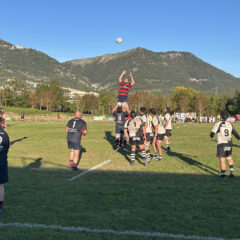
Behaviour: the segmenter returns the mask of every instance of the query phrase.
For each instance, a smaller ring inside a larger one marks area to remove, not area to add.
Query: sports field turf
[[[240,142],[234,139],[233,157],[235,161],[235,178],[218,179],[219,165],[216,155],[216,139],[210,140],[209,134],[213,124],[174,124],[173,129],[173,135],[171,139],[171,153],[167,154],[164,146],[162,162],[152,161],[148,167],[137,161],[133,168],[129,163],[130,156],[121,151],[118,153],[114,152],[114,123],[92,122],[88,123],[88,134],[82,141],[83,148],[82,157],[79,167],[82,171],[76,172],[71,171],[68,166],[68,151],[66,141],[65,124],[50,122],[11,122],[8,127],[8,131],[12,145],[9,154],[9,183],[5,185],[6,196],[4,213],[0,217],[0,240],[23,239],[87,239],[130,240],[134,239],[145,240],[178,238],[179,239],[201,239],[212,237],[228,239],[232,238],[240,239],[240,163],[239,155],[240,151]],[[68,180],[107,160],[112,160],[96,169],[71,181]],[[240,125],[235,124],[235,128],[240,132]]]

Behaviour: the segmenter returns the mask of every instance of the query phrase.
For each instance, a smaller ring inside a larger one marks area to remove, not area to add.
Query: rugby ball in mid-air
[[[122,38],[120,38],[120,37],[116,39],[116,43],[119,44],[123,41]]]

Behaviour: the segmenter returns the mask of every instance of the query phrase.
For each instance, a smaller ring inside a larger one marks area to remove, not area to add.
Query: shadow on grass
[[[196,156],[192,156],[184,154],[171,151],[171,152],[166,153],[170,156],[175,157],[176,157],[181,160],[187,163],[187,164],[195,166],[204,171],[212,175],[214,175],[218,174],[218,171],[215,169],[202,163],[192,158]],[[165,150],[167,149],[163,147],[164,151]]]
[[[10,146],[14,145],[16,142],[20,142],[21,141],[28,138],[28,137],[25,136],[25,137],[20,138],[12,141],[10,142]]]
[[[115,151],[116,145],[115,140],[115,136],[112,135],[112,131],[105,131],[105,135],[104,139],[106,139],[112,146],[113,151]],[[118,152],[125,157],[125,158],[130,164],[131,160],[129,156],[130,151],[132,150],[128,149],[129,151],[129,153],[126,153],[121,147],[120,150]],[[140,164],[144,165],[144,162],[140,160],[142,159],[142,158],[139,150],[137,148],[136,153],[136,159],[139,163]]]

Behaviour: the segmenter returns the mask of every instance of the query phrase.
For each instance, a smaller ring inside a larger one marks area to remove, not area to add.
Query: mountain
[[[236,88],[240,88],[240,79],[237,78],[205,62],[188,52],[153,52],[143,48],[136,48],[124,52],[113,54],[108,54],[93,58],[74,60],[62,63],[39,51],[32,49],[27,49],[20,46],[15,46],[0,39],[0,85],[3,85],[8,78],[17,77],[27,81],[38,82],[52,80],[57,80],[63,83],[64,86],[85,91],[98,91],[102,90],[111,91],[116,91],[118,88],[118,78],[124,68],[129,72],[132,71],[136,83],[131,91],[138,90],[144,90],[164,94],[168,94],[177,86],[191,87],[201,91],[206,94],[210,94],[217,91],[221,93],[226,91],[230,93],[234,92]]]
[[[136,81],[133,90],[144,90],[158,92],[164,94],[171,92],[176,86],[192,87],[205,93],[210,94],[216,91],[223,93],[225,91],[234,92],[236,88],[240,88],[240,79],[236,78],[233,76],[205,62],[188,52],[154,52],[141,48],[137,48],[116,54],[109,54],[102,56],[88,59],[72,60],[63,64],[68,65],[75,74],[81,74],[86,76],[91,85],[97,89],[106,90],[116,90],[118,87],[118,77],[123,69],[130,71],[133,71],[133,75]]]
[[[85,90],[90,90],[88,84],[83,80],[84,76],[82,77],[79,75],[77,76],[73,74],[66,68],[64,64],[59,63],[58,61],[39,51],[33,49],[29,49],[19,46],[15,46],[11,44],[0,39],[0,85],[3,85],[6,80],[13,77],[22,79],[26,81],[37,82],[42,82],[50,80],[57,80],[63,83],[65,86]]]

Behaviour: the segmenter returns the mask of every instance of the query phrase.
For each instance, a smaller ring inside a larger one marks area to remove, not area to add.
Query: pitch
[[[163,158],[162,162],[152,161],[146,168],[141,159],[132,167],[129,163],[130,156],[123,151],[114,152],[115,143],[114,128],[114,123],[96,122],[88,122],[88,135],[82,139],[83,150],[78,172],[71,171],[68,166],[68,151],[66,143],[65,123],[42,122],[28,123],[12,122],[8,129],[12,144],[9,153],[9,173],[10,181],[6,186],[5,212],[0,218],[0,223],[42,224],[48,226],[65,226],[82,227],[99,230],[110,229],[117,232],[132,231],[145,233],[150,232],[172,234],[164,235],[164,239],[173,238],[184,239],[184,236],[192,236],[226,238],[239,238],[240,232],[239,182],[240,170],[239,156],[240,150],[238,142],[234,139],[235,179],[227,178],[221,181],[218,177],[219,167],[216,155],[216,142],[208,137],[213,124],[174,124],[171,141],[172,151],[168,155],[163,147]],[[6,225],[0,227],[0,239],[93,239],[160,239],[160,237],[143,235],[119,235],[113,232],[91,232],[87,231],[77,232],[67,231],[57,228],[26,228]],[[68,179],[111,159],[111,161],[88,173],[72,181]],[[240,127],[235,123],[235,127],[238,131]],[[41,169],[39,172],[33,169]]]

